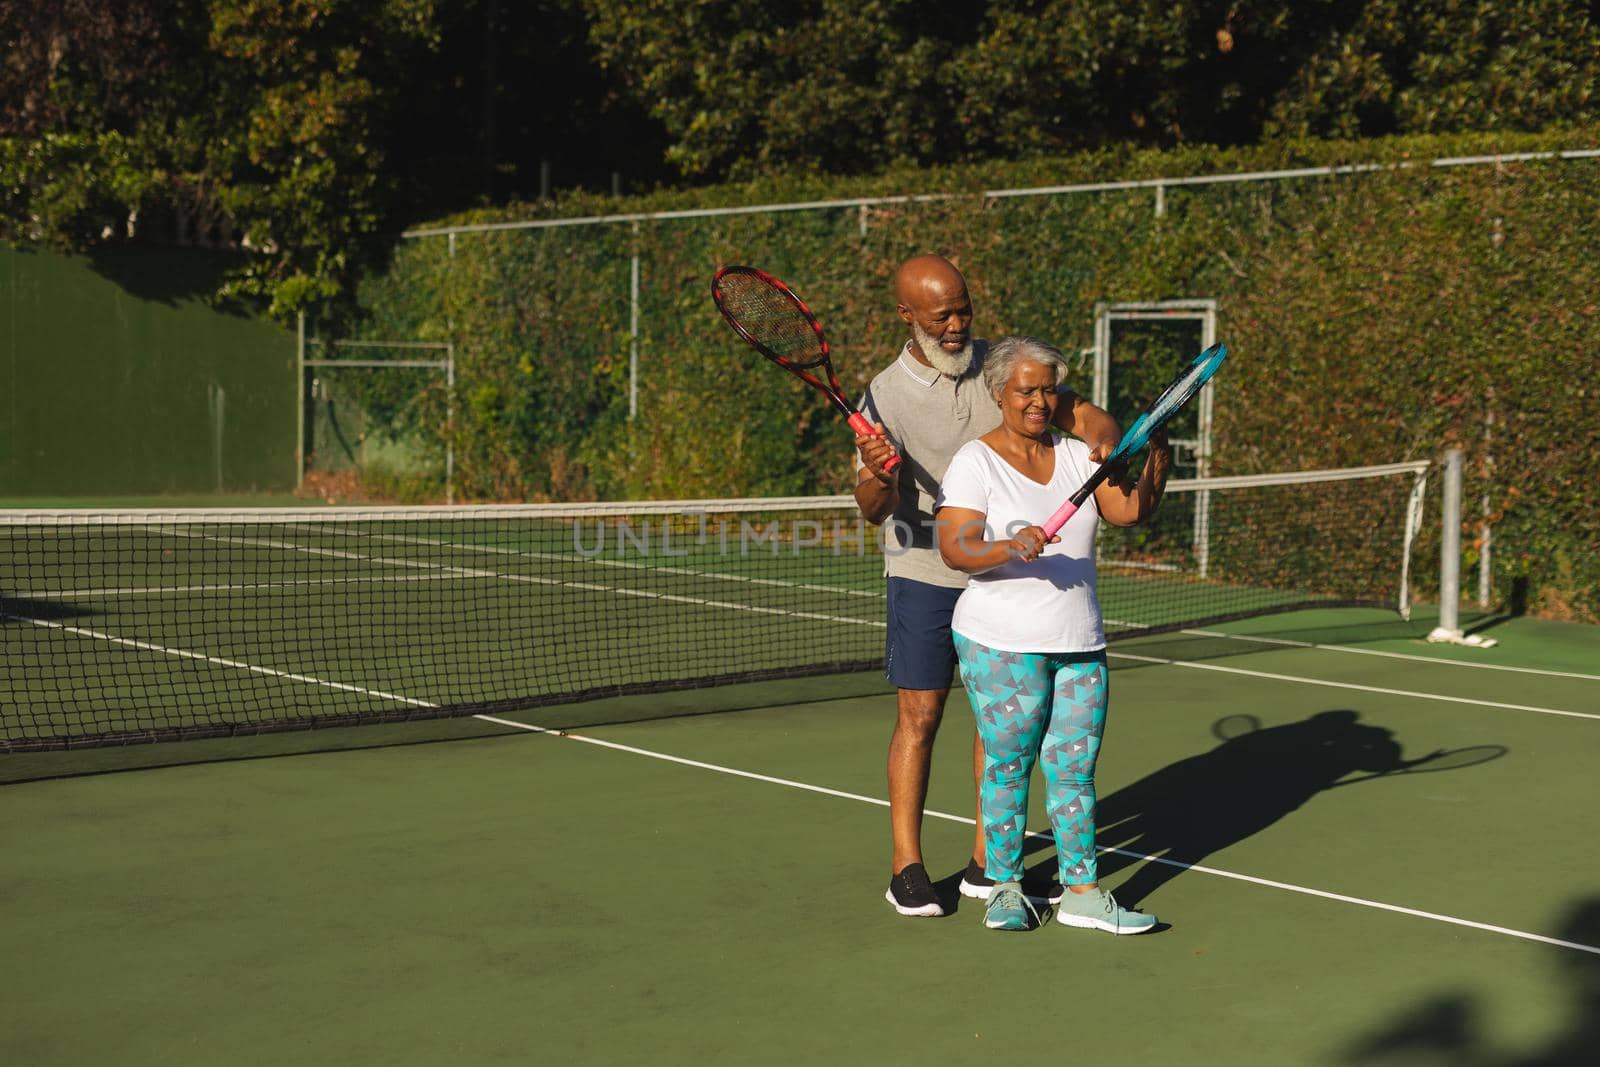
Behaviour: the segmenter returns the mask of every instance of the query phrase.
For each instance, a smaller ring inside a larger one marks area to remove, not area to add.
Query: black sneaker
[[[985,901],[996,883],[986,875],[983,864],[975,860],[970,860],[959,886],[962,896]]]
[[[1046,883],[1036,886],[1030,884],[1024,887],[1024,892],[1033,900],[1044,900],[1053,905],[1059,904],[1066,892],[1062,884],[1057,880],[1053,878]]]
[[[996,883],[986,875],[983,864],[976,860],[970,860],[960,883],[960,891],[963,896],[985,901]],[[1053,879],[1043,886],[1029,883],[1024,886],[1024,892],[1032,901],[1047,901],[1051,904],[1057,904],[1062,898],[1064,890],[1060,882]]]
[[[939,900],[922,863],[912,863],[892,877],[889,887],[885,892],[885,897],[901,916],[936,917],[945,915],[945,911]]]

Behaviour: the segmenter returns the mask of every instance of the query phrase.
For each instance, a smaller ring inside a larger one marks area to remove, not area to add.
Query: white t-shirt
[[[985,573],[972,575],[956,606],[951,629],[970,639],[999,650],[1018,652],[1093,652],[1106,645],[1095,585],[1094,541],[1100,517],[1092,495],[1058,533],[1060,540],[1032,562],[1012,560]],[[973,440],[957,450],[943,477],[937,506],[962,508],[984,513],[989,540],[1004,540],[1022,526],[1042,524],[1094,471],[1087,444],[1059,435],[1054,446],[1054,471],[1048,484],[1037,483],[1011,466],[983,441]]]

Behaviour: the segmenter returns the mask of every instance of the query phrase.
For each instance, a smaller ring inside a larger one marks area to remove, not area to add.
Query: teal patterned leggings
[[[1047,789],[1047,808],[1057,847],[1061,883],[1080,886],[1097,881],[1095,845],[1095,766],[1105,723],[1108,694],[1108,674],[1105,653],[1020,653],[995,650],[955,633],[954,641],[985,754],[980,800],[985,822],[987,876],[997,881],[1021,881],[1030,779],[1035,762],[1040,762]]]

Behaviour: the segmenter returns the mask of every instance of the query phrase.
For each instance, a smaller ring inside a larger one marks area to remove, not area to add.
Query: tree
[[[381,134],[387,129],[393,84],[409,61],[434,43],[432,0],[319,0],[189,0],[181,3],[0,0],[0,31],[9,47],[4,72],[7,104],[0,110],[0,180],[8,190],[2,221],[7,237],[73,248],[165,229],[179,239],[241,247],[250,252],[221,295],[259,298],[280,316],[346,291],[360,271],[368,244],[386,220]]]
[[[1165,0],[1049,0],[931,5],[902,0],[818,0],[784,5],[586,0],[596,55],[665,126],[672,140],[667,157],[689,178],[733,177],[796,167],[843,173],[875,171],[888,165],[1036,155],[1107,145],[1239,144],[1277,137],[1540,128],[1555,123],[1591,121],[1600,114],[1600,39],[1595,4],[1569,0],[1303,0],[1210,0],[1176,5]]]
[[[658,179],[695,183],[791,172],[872,173],[890,167],[1040,156],[1107,145],[1242,144],[1277,138],[1535,128],[1600,119],[1600,3],[1577,0],[1001,0],[803,0],[779,5],[706,0],[270,0],[0,0],[0,237],[76,249],[154,237],[245,251],[221,296],[257,301],[279,315],[343,307],[357,277],[382,255],[403,219],[532,196],[545,162],[563,169],[558,181],[606,188],[611,171],[627,171],[632,186]]]
[[[747,4],[721,0],[702,2],[586,0],[597,59],[665,126],[672,140],[666,157],[689,178],[747,177],[765,171],[870,171],[897,161],[928,162],[969,157],[969,134],[956,116],[962,86],[971,73],[960,69],[965,45],[985,6],[982,2],[931,5],[910,0],[826,0],[780,5]]]
[[[1263,132],[1270,136],[1353,136],[1394,132],[1429,133],[1501,129],[1532,130],[1551,125],[1590,122],[1600,115],[1600,5],[1548,0],[1370,0],[1350,27],[1327,33],[1291,83],[1279,94]]]

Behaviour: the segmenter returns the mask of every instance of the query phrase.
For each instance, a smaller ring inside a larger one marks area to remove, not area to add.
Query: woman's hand
[[[1142,477],[1156,484],[1164,484],[1164,480],[1170,470],[1173,452],[1164,426],[1152,434],[1149,443],[1149,449]]]
[[[1116,526],[1131,526],[1149,517],[1157,508],[1165,488],[1172,461],[1172,449],[1164,429],[1152,433],[1148,443],[1149,449],[1143,468],[1137,479],[1125,476],[1116,482],[1104,482],[1095,492],[1094,497],[1102,519]]]
[[[1033,524],[1018,530],[1008,539],[987,540],[986,516],[981,512],[944,506],[937,513],[937,536],[941,557],[947,566],[968,574],[980,574],[1015,560],[1030,562],[1039,556],[1047,544],[1056,543],[1057,538],[1046,539],[1041,528]]]
[[[1042,528],[1036,525],[1030,525],[1016,532],[1007,544],[1008,552],[1011,556],[1024,562],[1030,562],[1039,557],[1047,545],[1059,542],[1059,537],[1047,538]]]

